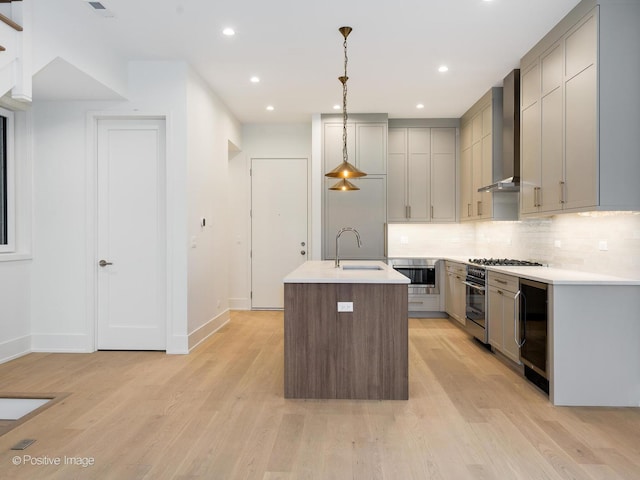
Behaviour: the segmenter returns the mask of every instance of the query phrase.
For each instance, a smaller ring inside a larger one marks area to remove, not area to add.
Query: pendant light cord
[[[343,86],[343,162],[348,162],[347,141],[347,117],[348,119],[347,110],[347,65],[348,61],[347,52],[347,38],[345,35],[343,44],[344,52],[344,77],[341,77],[341,81]]]

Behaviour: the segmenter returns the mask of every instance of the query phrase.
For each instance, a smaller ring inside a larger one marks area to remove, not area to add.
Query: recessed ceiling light
[[[260,82],[260,78],[256,76],[252,76],[250,80],[253,83],[258,83]]]
[[[441,65],[438,69],[439,72],[443,73],[448,71],[450,69],[445,65]]]
[[[337,104],[336,103],[333,107],[334,110],[339,110],[341,109],[341,105]]]
[[[228,28],[224,28],[222,32],[224,36],[231,36],[235,35],[235,31],[233,28],[227,27]]]
[[[270,105],[269,104],[266,108],[266,110],[271,111],[273,111],[274,110],[274,106]]]
[[[420,103],[416,105],[417,110],[418,109],[422,109],[424,108],[424,104]]]

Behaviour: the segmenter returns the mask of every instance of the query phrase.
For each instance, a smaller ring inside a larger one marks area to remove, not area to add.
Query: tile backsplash
[[[640,278],[640,212],[596,212],[585,214],[565,214],[552,217],[511,222],[476,222],[453,224],[389,224],[388,251],[389,257],[399,256],[408,257],[442,257],[449,256],[511,258],[537,261],[558,268],[605,273],[627,277]]]

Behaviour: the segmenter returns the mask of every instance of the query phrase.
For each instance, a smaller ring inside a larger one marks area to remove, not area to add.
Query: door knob
[[[103,259],[99,261],[99,265],[100,267],[104,267],[109,265],[113,265],[113,263],[111,262],[107,262],[107,261]]]
[[[306,255],[306,251],[305,250],[301,250],[300,254],[302,255]]]

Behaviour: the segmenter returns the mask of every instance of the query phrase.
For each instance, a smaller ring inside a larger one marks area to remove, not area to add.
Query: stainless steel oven
[[[418,295],[439,294],[439,287],[438,282],[440,261],[438,259],[420,258],[393,258],[388,260],[388,264],[392,266],[395,270],[409,278],[411,282],[408,287],[409,291],[409,296],[414,295]]]
[[[465,311],[466,321],[466,330],[472,335],[484,344],[488,344],[488,335],[486,309],[486,270],[482,267],[472,265],[468,265],[466,278],[463,283],[466,288],[466,307]]]

